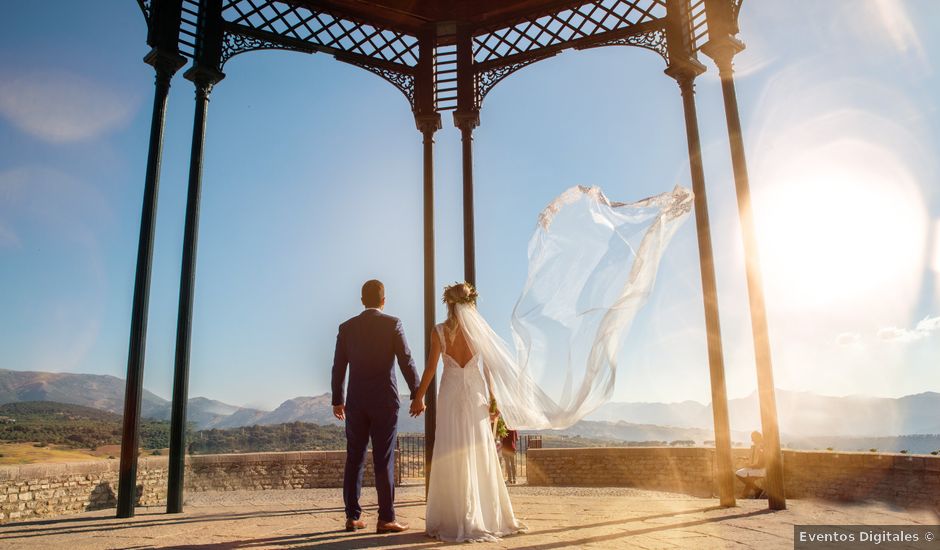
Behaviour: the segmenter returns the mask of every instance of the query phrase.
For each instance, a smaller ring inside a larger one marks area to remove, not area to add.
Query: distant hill
[[[835,397],[777,389],[777,398],[782,440],[800,448],[817,448],[822,438],[890,438],[870,448],[888,449],[891,438],[919,434],[940,434],[940,393],[928,392],[896,398],[881,398],[861,396]],[[692,440],[698,442],[713,440],[711,406],[693,401],[675,403],[607,403],[577,425],[555,434],[596,440],[625,441],[661,441]],[[113,376],[15,371],[0,369],[0,403],[28,401],[55,401],[90,407],[118,414],[123,412],[124,380]],[[330,394],[302,396],[285,401],[272,412],[240,407],[202,397],[190,398],[186,418],[198,429],[229,429],[255,425],[264,426],[301,422],[327,426],[341,425],[332,415]],[[758,400],[755,392],[747,397],[729,400],[732,439],[747,444],[750,430],[760,429]],[[144,418],[169,420],[171,403],[145,390],[142,411]],[[408,401],[403,395],[399,418],[399,432],[424,432],[424,419],[408,416]],[[866,443],[842,441],[836,446],[851,445],[865,447]],[[897,441],[894,447],[905,448],[906,441]],[[934,445],[929,441],[916,440],[927,446]]]
[[[187,411],[187,421],[196,425],[197,429],[220,428],[256,424],[255,420],[266,414],[268,412],[255,409],[233,406],[220,401],[208,399],[204,397],[193,397],[188,400]],[[171,403],[166,401],[166,406],[153,411],[150,417],[152,418],[169,420],[171,415]]]
[[[707,428],[711,427],[710,407],[695,401],[684,401],[673,403],[643,402],[608,402],[586,418],[590,420],[613,422],[624,421],[632,423],[653,425]]]
[[[123,379],[107,375],[36,372],[0,369],[0,404],[36,401],[50,401],[84,406],[119,414],[123,411],[125,384]],[[168,418],[169,402],[145,390],[142,399],[142,416],[153,418]]]
[[[24,402],[46,401],[83,406],[122,415],[125,385],[124,379],[108,375],[57,373],[0,369],[0,404]],[[249,425],[266,412],[258,410],[233,406],[222,402],[201,397],[195,397],[188,400],[187,419],[199,428],[226,427]],[[141,417],[159,420],[170,420],[171,402],[144,389],[142,400]],[[228,421],[227,425],[219,426],[224,421]]]
[[[905,451],[916,454],[940,454],[940,434],[921,434],[913,435],[874,437],[820,436],[808,437],[793,437],[784,435],[782,445],[792,449],[819,450],[830,449],[848,451],[859,451],[866,452],[874,449],[880,452],[900,452]]]
[[[62,421],[77,421],[86,420],[106,422],[121,422],[120,416],[110,412],[84,406],[46,401],[11,403],[0,405],[0,416],[8,418],[20,425],[35,420],[55,419]]]
[[[332,415],[332,402],[330,394],[326,393],[316,396],[302,396],[285,401],[273,411],[265,413],[249,418],[236,415],[223,420],[213,427],[222,428],[227,428],[251,425],[270,425],[294,422],[304,422],[322,425],[340,425],[344,424]],[[423,416],[417,419],[410,417],[408,410],[410,403],[406,397],[402,395],[399,416],[398,428],[399,432],[424,432],[424,421]]]
[[[543,434],[559,433],[564,435],[601,440],[630,441],[659,441],[670,442],[678,440],[691,441],[702,444],[706,441],[714,440],[713,430],[698,428],[686,428],[645,424],[638,424],[621,421],[616,422],[580,421],[569,428],[561,431],[542,431]],[[732,440],[739,442],[749,442],[749,432],[732,432]]]
[[[67,445],[80,448],[94,448],[99,446],[120,444],[122,417],[113,413],[79,405],[44,401],[11,403],[0,405],[0,441],[17,443],[32,442]],[[168,447],[169,437],[169,424],[164,421],[145,420],[140,424],[141,436],[141,446],[147,449]]]
[[[780,430],[792,436],[804,437],[834,435],[860,437],[892,436],[906,434],[940,434],[940,393],[928,392],[896,398],[884,398],[861,396],[836,397],[777,389],[776,393]],[[633,423],[708,429],[712,428],[712,406],[690,401],[678,403],[607,403],[589,416],[589,420]],[[761,427],[757,392],[746,397],[729,400],[729,412],[732,429],[747,432]]]
[[[326,426],[302,422],[293,422],[284,424],[243,426],[235,428],[202,430],[192,434],[189,440],[189,451],[194,454],[210,454],[252,452],[318,450],[343,450],[346,446],[345,430],[341,427],[333,425]]]

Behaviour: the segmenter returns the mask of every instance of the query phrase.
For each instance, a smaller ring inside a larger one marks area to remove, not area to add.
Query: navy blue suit
[[[394,521],[394,457],[397,433],[397,421],[400,403],[394,367],[395,358],[409,387],[412,400],[419,384],[418,374],[399,319],[385,314],[377,309],[366,309],[361,314],[346,321],[339,328],[332,372],[332,405],[345,405],[346,422],[347,454],[344,476],[344,504],[347,518],[359,519],[361,514],[359,500],[368,442],[372,441],[376,488],[379,502],[379,520]],[[343,393],[347,367],[349,371],[348,393]]]

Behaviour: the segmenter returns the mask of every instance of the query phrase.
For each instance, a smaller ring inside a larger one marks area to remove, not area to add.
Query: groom
[[[405,338],[401,321],[382,312],[385,304],[385,287],[379,280],[369,280],[362,286],[361,301],[365,309],[361,314],[346,321],[339,328],[332,371],[332,403],[334,416],[346,423],[347,450],[343,490],[346,518],[345,530],[352,531],[365,528],[365,522],[360,519],[362,510],[359,501],[368,442],[371,437],[376,488],[379,505],[376,533],[402,532],[409,527],[396,521],[394,509],[394,458],[396,442],[399,401],[394,365],[396,359],[413,398],[418,386],[418,375]],[[348,395],[344,396],[344,384],[348,366],[349,370]]]

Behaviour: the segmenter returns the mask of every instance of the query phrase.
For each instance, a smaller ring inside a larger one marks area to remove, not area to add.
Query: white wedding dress
[[[441,324],[437,327],[444,365],[437,401],[437,420],[426,512],[427,533],[444,541],[491,541],[526,528],[516,519],[502,475],[489,420],[489,394],[494,394],[501,415],[511,430],[565,429],[610,399],[614,389],[620,345],[635,316],[651,294],[664,249],[692,210],[692,193],[683,187],[633,203],[612,202],[596,187],[569,188],[543,210],[529,245],[529,268],[526,284],[514,309],[511,322],[513,347],[498,335],[473,305],[459,304],[454,308],[457,324],[473,356],[463,367],[447,353],[448,342]]]
[[[448,344],[443,325],[438,325],[436,329],[440,341],[444,367],[437,399],[437,421],[426,511],[426,532],[431,536],[447,542],[494,541],[501,537],[522,531],[526,528],[515,517],[501,470],[493,433],[489,421],[489,392],[484,378],[481,355],[477,353],[462,367],[447,352]]]

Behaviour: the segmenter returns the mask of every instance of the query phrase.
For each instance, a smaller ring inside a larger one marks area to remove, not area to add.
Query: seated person
[[[753,431],[751,435],[752,442],[751,451],[750,462],[747,467],[739,469],[735,472],[736,477],[743,482],[745,486],[743,498],[759,498],[763,494],[763,490],[758,484],[766,475],[762,434],[758,431]]]

